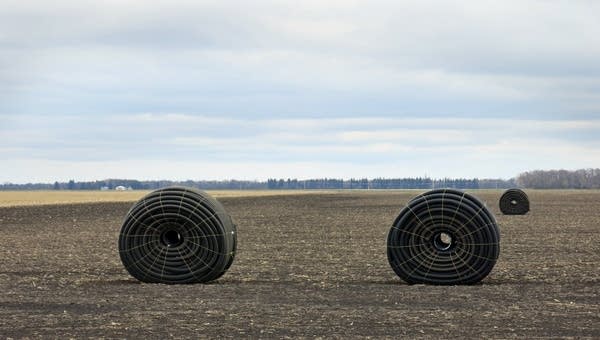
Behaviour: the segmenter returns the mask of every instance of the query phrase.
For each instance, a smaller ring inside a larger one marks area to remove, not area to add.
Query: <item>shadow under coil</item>
[[[217,279],[226,272],[234,260],[236,248],[236,226],[221,204],[205,192],[191,188],[179,187],[166,187],[152,192],[141,199],[128,212],[122,226],[118,245],[120,257],[127,271],[134,277],[142,282],[171,284],[208,282]]]
[[[493,215],[480,200],[469,194],[454,189],[440,189],[427,192],[414,198],[402,210],[394,222],[387,239],[387,253],[389,262],[395,273],[406,282],[413,284],[417,283],[446,285],[471,284],[479,282],[489,274],[498,259],[500,235],[498,226]]]

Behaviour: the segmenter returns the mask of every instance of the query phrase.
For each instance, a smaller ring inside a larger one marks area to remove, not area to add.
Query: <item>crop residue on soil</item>
[[[73,337],[94,336],[117,337],[199,337],[370,336],[479,337],[600,337],[600,191],[529,191],[532,212],[524,216],[500,216],[497,205],[501,191],[486,191],[478,194],[495,213],[501,229],[501,252],[499,261],[490,275],[480,285],[442,287],[404,284],[390,269],[386,256],[386,236],[393,219],[415,192],[348,193],[220,198],[238,226],[239,249],[234,264],[224,277],[214,283],[178,286],[139,283],[129,276],[120,262],[117,250],[117,239],[122,220],[131,204],[127,202],[10,207],[0,208],[0,255],[3,259],[0,271],[0,337]]]

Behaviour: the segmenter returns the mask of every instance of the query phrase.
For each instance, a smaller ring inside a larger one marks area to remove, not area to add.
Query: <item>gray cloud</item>
[[[588,166],[598,161],[593,150],[600,141],[594,132],[600,113],[600,45],[596,43],[600,32],[600,3],[592,1],[311,1],[296,2],[274,1],[158,1],[151,4],[141,1],[57,1],[50,3],[31,1],[5,1],[0,15],[0,153],[6,160],[76,162],[169,160],[176,155],[198,162],[201,156],[214,164],[242,159],[247,162],[274,162],[285,168],[293,162],[338,163],[351,170],[353,163],[387,164],[390,157],[410,162],[411,175],[436,168],[437,149],[457,156],[457,164],[447,172],[461,175],[462,163],[486,159],[490,166],[480,164],[481,175],[513,176],[520,167],[494,164],[507,159],[534,167]],[[549,146],[556,144],[561,156],[549,156]],[[571,127],[583,122],[589,127]]]
[[[91,175],[73,173],[73,169],[86,168],[101,163],[112,164],[114,177],[119,162],[135,169],[142,178],[153,178],[158,168],[169,169],[175,164],[188,162],[204,169],[198,174],[193,166],[176,172],[184,178],[223,178],[218,166],[266,163],[270,168],[242,171],[234,177],[250,179],[292,175],[281,172],[297,162],[330,169],[336,164],[344,168],[334,173],[351,176],[395,176],[427,173],[434,176],[492,176],[507,177],[528,169],[542,167],[589,167],[600,162],[600,144],[595,133],[600,127],[600,120],[525,120],[473,118],[360,118],[246,119],[178,114],[149,114],[108,115],[101,117],[58,116],[51,119],[41,116],[2,117],[10,123],[0,130],[0,157],[18,165],[2,173],[6,180],[22,177],[33,170],[63,178]],[[65,165],[46,170],[45,162]],[[26,164],[38,164],[27,170],[18,167]],[[94,174],[102,177],[103,168],[99,168]],[[154,162],[153,169],[144,168]],[[302,173],[294,172],[295,176],[303,177]]]

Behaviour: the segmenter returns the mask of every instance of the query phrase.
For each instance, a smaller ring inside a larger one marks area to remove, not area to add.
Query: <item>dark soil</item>
[[[544,337],[600,337],[600,192],[528,192],[532,211],[526,216],[502,216],[498,210],[500,191],[474,193],[488,203],[498,220],[502,234],[500,259],[493,271],[481,284],[470,286],[429,286],[404,284],[391,270],[386,257],[386,236],[391,223],[405,203],[417,193],[352,193],[221,199],[238,225],[238,252],[232,268],[219,280],[210,284],[180,285],[142,284],[130,277],[120,262],[117,250],[118,232],[130,203],[110,203],[0,208],[0,336],[7,337],[276,337],[318,336],[329,337],[429,337],[433,338]]]

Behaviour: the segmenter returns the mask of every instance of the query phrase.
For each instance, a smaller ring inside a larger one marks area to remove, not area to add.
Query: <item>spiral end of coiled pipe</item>
[[[236,248],[236,226],[221,204],[205,192],[191,188],[179,187],[166,187],[152,192],[141,199],[128,212],[121,228],[118,245],[120,257],[127,271],[134,277],[142,282],[171,284],[207,282],[217,279],[226,272],[234,260]]]

